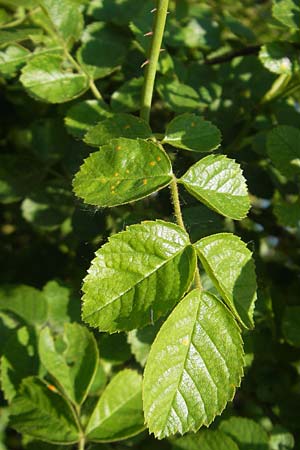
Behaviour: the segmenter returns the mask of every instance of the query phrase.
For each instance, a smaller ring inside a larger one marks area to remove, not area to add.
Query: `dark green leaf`
[[[177,81],[163,78],[159,79],[156,86],[159,94],[162,98],[169,108],[177,113],[181,113],[193,111],[197,111],[203,107],[198,94],[191,86],[180,83]]]
[[[188,435],[178,439],[172,442],[172,450],[239,450],[238,446],[232,439],[222,432],[218,430],[201,430],[196,434],[192,435]]]
[[[10,425],[21,433],[24,433],[47,442],[62,444],[69,444],[76,443],[79,439],[79,433],[73,413],[65,399],[60,394],[53,390],[52,386],[46,384],[36,377],[29,377],[23,381],[19,394],[14,399],[10,408]]]
[[[139,139],[133,140],[134,139],[119,138],[102,147],[99,151],[91,154],[84,162],[73,181],[74,192],[79,197],[83,198],[86,203],[106,207],[110,207],[126,203],[143,198],[160,189],[168,185],[172,178],[172,170],[170,161],[163,149],[156,144]]]
[[[221,140],[221,134],[217,127],[209,122],[204,120],[200,117],[193,114],[187,113],[176,117],[168,124],[163,142],[167,143],[177,148],[200,152],[206,152],[211,151],[219,147]]]
[[[228,435],[237,443],[240,450],[269,450],[268,440],[269,442],[268,436],[262,426],[257,423],[253,420],[245,418],[239,417],[231,417],[230,419],[222,422],[219,429]]]
[[[133,78],[123,84],[118,90],[114,92],[111,98],[111,106],[114,111],[119,112],[134,112],[140,110],[140,105],[142,90],[143,82],[143,78]]]
[[[285,176],[291,178],[300,174],[300,131],[295,127],[284,125],[279,125],[269,132],[267,139],[267,149],[269,157],[276,168]]]
[[[133,330],[128,333],[128,341],[131,347],[131,350],[134,355],[136,360],[140,363],[141,366],[144,366],[146,362],[153,342],[161,326],[162,322],[161,319],[154,324],[149,325],[139,330]]]
[[[135,139],[136,138],[147,139],[153,134],[148,124],[142,119],[129,114],[116,114],[112,117],[101,122],[97,125],[89,129],[89,130],[85,136],[84,141],[88,144],[92,146],[98,147],[108,143],[110,140],[122,137]]]
[[[286,307],[282,321],[282,328],[283,334],[287,342],[291,345],[296,347],[300,347],[300,306],[289,306]]]

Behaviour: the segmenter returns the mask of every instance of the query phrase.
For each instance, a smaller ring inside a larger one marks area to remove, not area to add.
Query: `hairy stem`
[[[175,176],[173,176],[173,179],[170,185],[172,202],[174,207],[174,212],[176,219],[177,223],[182,229],[186,231],[182,215],[180,203],[179,196],[177,181]]]
[[[148,61],[145,72],[144,83],[142,95],[140,117],[149,123],[153,92],[156,73],[157,67],[166,20],[168,9],[169,0],[157,0],[157,4],[153,34]]]

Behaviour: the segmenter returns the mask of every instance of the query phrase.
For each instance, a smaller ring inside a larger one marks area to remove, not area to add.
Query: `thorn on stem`
[[[153,13],[157,11],[157,8],[154,8],[149,12]]]
[[[162,49],[161,47],[160,52],[162,52],[166,51],[163,47]]]
[[[146,33],[145,32],[144,36],[152,36],[153,35],[153,31],[150,31]]]
[[[142,68],[146,66],[149,62],[149,60],[145,60],[147,61],[144,61],[140,67]]]

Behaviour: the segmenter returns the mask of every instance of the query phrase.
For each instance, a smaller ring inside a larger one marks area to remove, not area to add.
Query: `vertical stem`
[[[177,223],[182,229],[186,231],[182,215],[180,204],[177,181],[174,175],[173,179],[170,185],[172,202],[174,207],[174,212],[176,219]]]
[[[164,31],[168,9],[169,0],[157,0],[157,7],[154,26],[153,34],[148,61],[145,72],[144,83],[142,95],[140,117],[149,123],[153,92],[156,73],[157,67],[161,46]]]
[[[85,446],[85,438],[83,435],[80,439],[79,443],[78,444],[78,450],[84,450]]]

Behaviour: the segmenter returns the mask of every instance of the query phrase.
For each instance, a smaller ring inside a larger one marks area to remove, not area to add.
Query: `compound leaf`
[[[65,350],[61,353],[56,349],[55,341],[48,327],[43,329],[40,335],[39,344],[39,354],[42,363],[47,370],[57,381],[71,401],[79,405],[83,402],[87,395],[97,368],[98,356],[97,344],[93,336],[86,328],[75,323],[71,324],[66,323],[63,338],[65,345]]]
[[[226,217],[239,220],[245,217],[250,207],[246,183],[239,164],[223,155],[209,155],[199,161],[190,168],[179,180],[191,194],[207,206]]]
[[[224,298],[225,302],[246,328],[252,328],[254,325],[253,318],[254,306],[256,298],[256,282],[254,262],[252,258],[252,254],[244,242],[241,241],[239,237],[229,233],[220,233],[203,238],[194,245],[203,266],[206,271],[211,278],[220,294]]]
[[[53,55],[38,55],[32,58],[26,66],[22,69],[22,73],[20,80],[28,93],[36,99],[51,103],[63,103],[71,100],[81,95],[88,87],[88,77],[83,73],[75,73],[71,72],[66,64],[64,68],[64,59],[60,56],[52,54]]]
[[[24,380],[19,393],[14,399],[10,408],[10,425],[18,431],[48,442],[60,444],[69,444],[76,443],[79,439],[79,433],[74,416],[70,407],[64,398],[50,385],[46,385],[43,381],[36,377],[29,377]]]
[[[176,307],[161,328],[152,346],[146,365],[144,376],[143,396],[145,416],[149,429],[157,438],[161,439],[177,432],[181,434],[191,431],[196,431],[203,425],[208,426],[218,414],[222,412],[228,401],[232,400],[236,386],[239,386],[243,370],[243,348],[240,330],[232,315],[222,303],[210,293],[196,289],[189,293]]]
[[[99,442],[109,442],[118,441],[140,433],[145,427],[142,406],[142,377],[136,371],[125,369],[117,374],[108,385],[102,394],[89,420],[86,431],[89,440]]]
[[[98,147],[108,143],[112,139],[121,137],[134,139],[138,138],[145,139],[149,138],[153,134],[148,124],[142,119],[129,114],[116,114],[111,118],[104,120],[95,126],[89,129],[85,136],[84,141],[89,145]]]
[[[215,149],[220,146],[221,138],[221,134],[218,128],[210,122],[206,121],[197,115],[187,113],[176,117],[168,124],[163,142],[167,143],[173,147],[200,152],[207,152]]]
[[[172,178],[172,170],[170,161],[166,153],[156,144],[139,139],[135,139],[119,138],[102,147],[99,151],[91,154],[84,162],[74,179],[73,184],[75,194],[83,199],[87,203],[104,207],[110,207],[126,203],[143,198],[169,184]]]
[[[83,284],[83,318],[87,323],[104,331],[113,332],[123,330],[129,330],[143,326],[167,313],[184,294],[187,290],[193,278],[196,264],[195,252],[190,244],[188,235],[181,228],[174,224],[161,221],[148,221],[140,224],[129,226],[125,231],[112,236],[107,244],[98,250]]]

